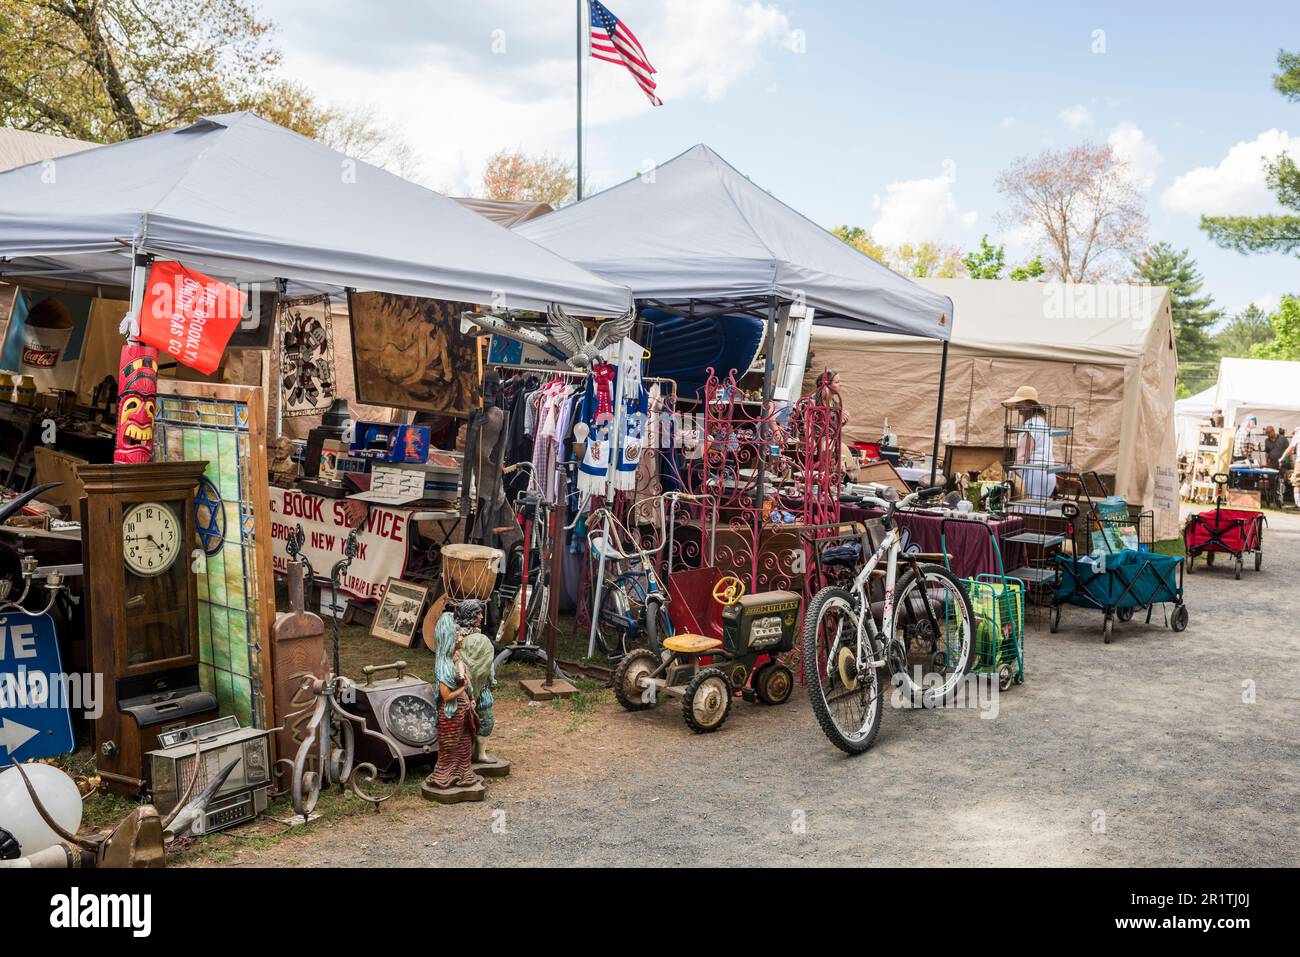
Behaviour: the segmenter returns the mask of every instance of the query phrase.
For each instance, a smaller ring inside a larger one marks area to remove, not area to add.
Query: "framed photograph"
[[[390,577],[387,582],[386,589],[370,627],[370,635],[391,642],[404,648],[411,648],[414,644],[421,613],[430,588]]]

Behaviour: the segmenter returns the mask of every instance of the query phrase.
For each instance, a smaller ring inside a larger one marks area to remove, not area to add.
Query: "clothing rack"
[[[490,367],[500,376],[511,377],[518,375],[535,375],[542,379],[550,377],[560,377],[586,380],[590,373],[581,370],[565,369],[543,369],[519,366],[503,366],[499,365]],[[677,398],[677,384],[676,380],[666,377],[642,376],[641,381],[645,383],[667,384],[670,388],[670,393],[674,400]]]

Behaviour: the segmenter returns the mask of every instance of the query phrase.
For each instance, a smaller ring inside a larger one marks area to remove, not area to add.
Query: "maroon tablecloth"
[[[1005,519],[984,521],[949,519],[943,529],[953,572],[959,577],[972,577],[977,574],[999,574],[1000,569],[990,532],[996,537],[1008,573],[1023,561],[1023,546],[1005,540],[1025,530],[1024,518],[1010,515]],[[895,519],[904,536],[903,548],[934,553],[944,551],[941,530],[942,516],[921,512],[897,512]],[[842,521],[862,521],[881,517],[882,510],[843,505],[840,513]]]

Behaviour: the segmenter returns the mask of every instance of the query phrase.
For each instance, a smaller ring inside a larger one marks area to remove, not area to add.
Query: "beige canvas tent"
[[[1157,536],[1165,539],[1177,535],[1175,405],[1176,356],[1168,291],[1162,287],[1114,286],[959,279],[919,279],[921,285],[950,297],[954,304],[954,333],[951,341],[941,427],[942,444],[1001,446],[1005,416],[1000,401],[1024,384],[1036,387],[1045,404],[1073,406],[1075,413],[1073,466],[1114,477],[1116,492],[1151,509],[1158,501]],[[841,374],[849,439],[878,440],[886,417],[903,447],[928,452],[933,442],[940,369],[941,342],[814,326],[806,389],[816,374],[828,366]],[[1157,497],[1157,468],[1163,469],[1161,494]]]
[[[0,172],[32,163],[53,159],[95,147],[100,144],[58,136],[9,128],[0,128]]]

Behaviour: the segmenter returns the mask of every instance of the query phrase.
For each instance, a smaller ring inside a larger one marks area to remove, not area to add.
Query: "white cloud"
[[[1015,123],[1015,118],[1012,116],[1008,116],[1003,118],[999,124],[1000,128],[1006,129],[1012,127]]]
[[[953,193],[955,178],[950,161],[945,161],[945,172],[935,178],[898,181],[889,184],[879,205],[879,217],[870,230],[873,239],[887,246],[909,241],[954,241],[962,237],[977,222],[977,213],[973,211],[961,212]]]
[[[1216,166],[1197,167],[1177,177],[1161,196],[1162,205],[1172,211],[1193,214],[1223,214],[1252,215],[1277,212],[1279,208],[1274,195],[1266,183],[1265,162],[1288,150],[1294,155],[1300,152],[1300,138],[1291,138],[1287,132],[1272,129],[1258,135],[1253,141],[1236,143]]]
[[[1092,116],[1087,107],[1081,104],[1062,109],[1058,115],[1059,119],[1070,128],[1076,130],[1091,126],[1093,122]]]
[[[397,130],[413,148],[425,183],[457,194],[476,188],[485,158],[504,146],[573,157],[576,103],[572,4],[566,17],[557,18],[554,5],[487,0],[471,5],[392,4],[392,11],[375,17],[370,6],[320,5],[313,0],[263,0],[262,9],[281,24],[276,40],[285,49],[285,74],[302,82],[325,102],[360,106]],[[668,105],[687,99],[719,100],[772,54],[793,42],[789,19],[776,3],[753,0],[669,0],[663,3],[629,3],[631,8],[617,10],[632,26],[658,70],[659,94]],[[590,129],[655,110],[622,67],[585,58],[585,124]],[[597,145],[588,156],[588,179],[605,186],[631,175],[632,170],[602,168]]]
[[[1126,121],[1118,125],[1111,133],[1108,139],[1109,144],[1117,157],[1127,162],[1131,176],[1142,190],[1149,190],[1156,179],[1158,170],[1165,159],[1152,140],[1134,123]]]

